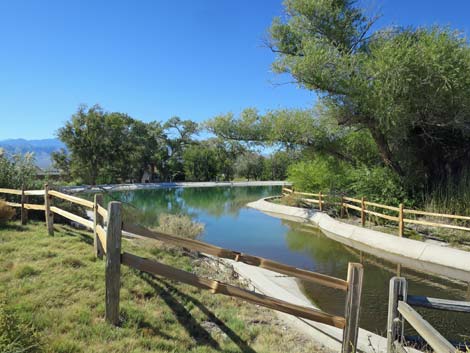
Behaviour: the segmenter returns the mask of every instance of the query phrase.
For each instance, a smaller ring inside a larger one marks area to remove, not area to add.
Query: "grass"
[[[7,353],[29,352],[64,353],[89,352],[262,352],[320,352],[314,343],[285,327],[272,311],[221,295],[216,295],[167,280],[156,278],[122,266],[121,311],[121,325],[113,328],[104,321],[104,261],[94,258],[91,233],[57,225],[54,237],[49,237],[43,223],[32,223],[22,227],[11,222],[0,227],[0,294],[0,351]],[[209,274],[214,278],[228,275],[218,273],[204,260],[182,255],[180,250],[165,248],[152,241],[129,241],[123,240],[123,250],[163,262],[181,269],[198,273]]]

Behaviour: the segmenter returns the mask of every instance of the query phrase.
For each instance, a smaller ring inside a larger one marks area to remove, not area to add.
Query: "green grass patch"
[[[104,320],[105,281],[104,274],[104,260],[94,259],[91,234],[60,225],[55,227],[55,236],[49,237],[43,223],[33,223],[23,227],[9,223],[0,229],[0,293],[6,293],[0,304],[0,351],[12,353],[21,352],[67,353],[84,352],[265,352],[312,352],[319,351],[314,343],[285,327],[272,311],[221,295],[217,295],[175,282],[151,276],[122,266],[120,327],[109,326]],[[162,246],[152,241],[123,241],[123,250],[180,268],[215,278],[235,282],[224,274],[218,273],[205,261]]]

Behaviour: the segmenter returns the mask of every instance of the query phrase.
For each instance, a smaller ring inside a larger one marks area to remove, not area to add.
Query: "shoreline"
[[[317,226],[329,238],[361,251],[375,255],[384,259],[419,271],[462,281],[468,283],[470,278],[470,252],[453,248],[441,246],[433,243],[427,243],[411,239],[403,238],[339,221],[322,212],[314,210],[275,204],[269,201],[273,197],[268,197],[250,203],[246,206],[256,209],[273,217],[286,219],[302,223],[308,222]]]
[[[215,258],[209,255],[204,255],[213,260],[214,264],[222,262],[224,266],[232,268],[243,280],[248,282],[252,288],[256,291],[269,296],[296,304],[320,310],[303,292],[296,278],[285,276],[280,276],[278,273],[232,260]],[[279,312],[275,312],[278,316],[285,324],[328,349],[336,352],[341,350],[343,330],[324,324],[286,314]],[[365,353],[387,353],[387,338],[364,329],[359,328],[358,341],[358,351]],[[421,352],[414,349],[409,349],[409,352],[416,353]]]
[[[66,191],[71,194],[84,192],[89,193],[120,191],[150,190],[166,188],[191,188],[214,187],[236,187],[259,186],[288,186],[293,184],[287,181],[249,181],[227,182],[172,182],[150,183],[114,184],[105,184],[93,186],[89,185],[73,186],[66,186],[59,188],[63,191]]]

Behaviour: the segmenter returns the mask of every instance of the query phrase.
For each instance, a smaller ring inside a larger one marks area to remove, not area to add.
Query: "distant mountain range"
[[[51,153],[67,147],[58,139],[27,140],[25,139],[9,139],[0,141],[0,148],[2,148],[10,154],[19,153],[23,154],[29,152],[33,152],[35,156],[35,161],[37,166],[43,169],[51,168],[52,162],[51,157]]]

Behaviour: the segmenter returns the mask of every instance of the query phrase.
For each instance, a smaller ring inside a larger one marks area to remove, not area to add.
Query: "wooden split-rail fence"
[[[340,207],[340,214],[343,219],[349,210],[357,211],[360,215],[362,227],[366,225],[366,221],[367,215],[373,216],[397,223],[398,227],[398,236],[403,237],[406,223],[438,228],[444,228],[463,231],[470,231],[470,216],[446,214],[410,209],[406,209],[402,203],[397,206],[393,206],[367,201],[365,197],[361,197],[360,199],[343,196],[340,197],[340,202],[335,201],[327,202],[328,194],[300,192],[284,187],[282,189],[282,195],[294,197],[298,196],[299,200],[309,205],[318,205],[319,210],[323,211],[327,204]],[[421,218],[428,217],[459,221],[466,225],[434,222]]]
[[[93,201],[87,200],[51,189],[46,185],[44,189],[31,191],[8,189],[0,189],[0,193],[12,194],[21,196],[21,203],[7,202],[8,206],[21,208],[21,220],[23,224],[27,222],[27,210],[44,211],[49,236],[54,234],[54,215],[57,214],[92,230],[94,235],[94,252],[98,258],[106,257],[105,276],[105,318],[110,324],[117,325],[119,321],[119,310],[121,279],[121,264],[150,274],[164,277],[211,292],[241,299],[247,302],[338,328],[343,330],[342,353],[357,352],[357,347],[363,278],[363,266],[358,263],[349,263],[346,280],[294,267],[267,259],[223,248],[196,240],[184,238],[151,230],[138,225],[123,223],[121,202],[112,201],[104,208],[102,195],[96,194]],[[153,239],[161,242],[221,258],[228,259],[263,268],[285,275],[294,277],[320,285],[346,292],[344,316],[337,316],[312,308],[290,303],[276,298],[190,273],[153,260],[122,251],[121,240],[123,235]],[[94,220],[92,221],[55,206],[53,201],[54,197],[93,210]],[[27,196],[44,196],[44,204],[29,204]]]
[[[406,279],[401,277],[394,277],[390,280],[387,328],[387,353],[400,352],[408,352],[405,348],[408,344],[415,345],[420,342],[413,337],[410,338],[405,336],[404,331],[405,323],[408,323],[431,348],[435,353],[454,353],[462,351],[460,350],[468,351],[468,344],[464,343],[451,343],[417,312],[413,307],[420,307],[439,310],[470,313],[470,302],[464,301],[459,301],[412,295],[408,295],[408,287]]]

